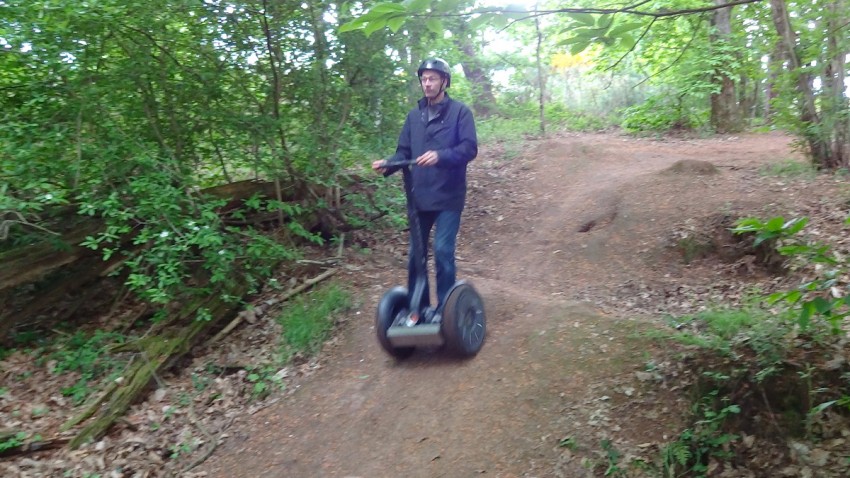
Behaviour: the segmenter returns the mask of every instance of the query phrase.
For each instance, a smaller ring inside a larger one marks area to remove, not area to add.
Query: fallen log
[[[5,458],[32,453],[47,451],[63,447],[71,440],[67,437],[55,437],[47,440],[33,440],[10,447],[4,450],[0,451],[0,458]],[[0,435],[0,439],[3,439],[1,433]]]
[[[228,291],[219,291],[207,297],[190,303],[172,317],[154,325],[151,329],[157,331],[158,335],[149,335],[111,348],[110,352],[132,352],[136,354],[126,368],[122,376],[108,384],[102,392],[83,406],[83,410],[62,425],[61,431],[66,431],[94,417],[92,421],[81,429],[69,442],[70,448],[76,448],[90,440],[98,439],[124,414],[131,405],[140,399],[151,383],[166,369],[200,342],[204,332],[214,328],[235,314],[239,304],[224,301],[220,298],[232,293],[242,297],[247,293],[247,285],[241,285]],[[277,299],[278,303],[288,300],[335,274],[337,270],[333,269],[324,272],[287,291]],[[214,343],[240,323],[235,320],[216,335],[209,343]],[[208,309],[212,318],[208,321],[199,321],[194,318],[200,308]]]
[[[173,364],[206,338],[211,331],[220,331],[212,341],[218,341],[238,325],[238,321],[222,329],[237,313],[238,303],[224,301],[223,297],[246,297],[249,287],[240,281],[231,281],[226,290],[218,290],[205,297],[189,301],[169,317],[153,325],[143,338],[118,346],[112,351],[132,353],[133,357],[120,378],[105,385],[103,390],[82,407],[80,412],[63,424],[63,432],[80,427],[72,439],[62,438],[72,449],[100,437],[148,390],[152,382]],[[99,219],[90,219],[57,239],[4,252],[0,257],[0,343],[15,324],[40,320],[51,312],[48,320],[69,319],[67,313],[50,310],[59,302],[71,297],[70,314],[86,299],[79,290],[86,287],[99,292],[100,279],[116,269],[128,256],[115,253],[109,261],[102,261],[100,253],[78,245],[88,236],[97,234],[103,226]],[[292,189],[283,191],[273,183],[247,181],[201,191],[215,196],[231,198],[228,204],[217,212],[227,222],[227,216],[255,194],[280,200],[305,202],[305,197]],[[329,270],[286,292],[277,302],[286,300],[334,274],[336,270]],[[308,230],[318,227],[310,221],[320,221],[321,213],[309,212],[309,218],[285,218],[298,221]],[[195,319],[202,308],[209,312],[210,320],[200,321]],[[120,293],[113,290],[103,296],[106,301],[113,299]],[[130,236],[123,245],[141,250],[146,244],[130,246]],[[339,207],[339,190],[331,204]],[[327,192],[312,190],[312,195],[323,196]],[[269,217],[260,217],[259,222],[269,221]]]
[[[87,257],[101,257],[102,253],[79,245],[89,236],[93,236],[104,229],[103,222],[98,218],[83,218],[82,222],[69,231],[65,232],[59,237],[12,249],[0,253],[0,291],[35,282],[68,265]],[[254,181],[241,181],[239,182],[203,189],[201,193],[217,197],[230,199],[227,206],[218,211],[223,214],[241,206],[245,200],[256,194],[270,198],[276,198],[273,183]],[[126,246],[132,240],[132,236],[127,236],[120,246]],[[80,220],[80,216],[69,216]],[[288,196],[286,200],[296,200]]]
[[[103,260],[100,252],[79,245],[86,237],[95,235],[104,228],[99,218],[76,218],[82,222],[60,236],[0,253],[0,344],[6,343],[15,329],[37,325],[42,328],[49,328],[55,323],[72,320],[76,310],[88,300],[82,291],[88,290],[101,295],[98,299],[108,302],[113,297],[103,294],[98,282],[119,267],[136,252],[146,247],[146,244],[132,244],[133,234],[122,237],[120,247],[122,253],[112,255],[108,261]],[[274,183],[255,181],[242,181],[201,190],[201,194],[230,199],[227,205],[218,211],[225,224],[230,224],[233,219],[230,215],[235,209],[242,207],[245,200],[255,195],[270,198],[279,198]],[[251,210],[245,217],[244,225],[257,225],[279,220],[279,213],[272,214]],[[317,217],[290,218],[286,220],[299,220],[307,230],[316,229]],[[299,201],[290,189],[282,198],[287,201]],[[72,211],[66,213],[71,221]]]
[[[95,256],[96,252],[78,245],[88,236],[94,234],[102,228],[100,221],[93,220],[65,234],[59,239],[43,242],[9,250],[0,254],[0,262],[3,266],[0,270],[0,290],[15,287],[19,285],[31,282],[61,267],[71,263],[81,258]]]
[[[10,332],[15,328],[37,323],[43,328],[50,328],[54,324],[68,320],[85,303],[89,302],[94,295],[103,293],[103,288],[95,285],[123,262],[125,255],[115,255],[105,262],[94,250],[84,254],[73,254],[73,259],[65,260],[69,256],[64,251],[55,251],[56,260],[51,262],[50,271],[37,267],[40,280],[30,283],[19,284],[17,288],[0,289],[0,303],[3,307],[0,311],[0,345],[8,337]]]
[[[184,307],[173,317],[164,321],[174,325],[175,329],[164,330],[161,335],[147,336],[135,341],[124,344],[113,351],[132,351],[137,354],[134,360],[130,363],[122,376],[111,384],[94,400],[86,405],[82,411],[64,424],[61,429],[66,431],[89,419],[93,420],[82,428],[69,443],[70,448],[76,448],[90,440],[100,438],[127,410],[141,395],[155,378],[159,375],[172,363],[188,352],[198,341],[204,331],[233,316],[240,305],[236,303],[223,301],[222,297],[230,296],[243,297],[247,291],[247,285],[241,284],[228,290],[220,290],[205,298],[196,300]],[[211,317],[208,321],[195,320],[195,316],[201,307],[207,309]]]

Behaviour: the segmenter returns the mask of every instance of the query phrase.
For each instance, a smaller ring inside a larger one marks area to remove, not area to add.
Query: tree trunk
[[[458,34],[453,36],[456,47],[464,54],[464,58],[461,62],[465,77],[472,83],[473,103],[473,108],[477,116],[485,118],[491,115],[496,104],[492,83],[485,69],[478,60],[478,56],[472,36],[475,32],[470,32],[467,23],[461,22],[458,27]]]
[[[778,90],[776,86],[783,68],[783,58],[785,57],[782,46],[785,43],[780,39],[774,47],[773,51],[768,57],[768,72],[766,81],[765,92],[764,117],[767,122],[770,122],[774,115],[773,108],[773,103],[778,95]]]
[[[801,63],[799,54],[796,47],[797,42],[796,33],[792,27],[789,14],[784,0],[770,0],[773,22],[782,43],[782,49],[786,56],[789,72],[796,78],[797,92],[799,96],[800,121],[801,121],[800,133],[806,141],[814,165],[819,168],[831,168],[832,153],[830,145],[823,135],[816,131],[822,124],[816,106],[815,98],[810,75],[801,70]]]
[[[539,90],[539,106],[540,132],[541,136],[545,136],[546,132],[545,109],[545,87],[546,89],[545,73],[542,64],[542,47],[543,37],[540,25],[539,16],[535,16],[535,27],[537,36],[536,53],[536,59]],[[537,9],[537,5],[535,5],[535,12]]]
[[[850,159],[850,144],[850,119],[841,120],[848,117],[848,99],[845,92],[845,58],[848,52],[842,48],[840,37],[845,33],[841,26],[846,25],[847,18],[842,18],[845,11],[845,0],[832,0],[829,13],[826,17],[827,47],[827,56],[824,66],[823,84],[824,88],[823,115],[833,124],[831,169],[835,169],[847,166]]]
[[[280,48],[275,39],[272,30],[269,0],[263,0],[263,9],[259,14],[265,42],[269,72],[271,78],[270,93],[268,100],[271,104],[272,117],[277,125],[276,127],[278,144],[276,145],[269,139],[267,140],[272,151],[279,151],[278,155],[282,161],[283,169],[294,182],[299,177],[293,165],[289,150],[287,135],[281,122],[282,116],[280,109],[282,102],[283,87],[280,67],[283,63]]]
[[[756,116],[756,106],[759,100],[760,87],[758,82],[754,82],[751,86],[747,75],[741,74],[739,78],[738,88],[739,100],[738,98],[739,112],[739,119],[742,125]]]
[[[713,74],[713,81],[717,83],[720,91],[711,95],[711,114],[710,119],[713,129],[719,133],[726,133],[737,132],[741,130],[741,122],[734,79],[728,74],[727,69],[720,65]],[[712,27],[711,42],[716,47],[728,45],[731,39],[731,18],[732,6],[715,10],[711,22]],[[722,5],[728,2],[724,0],[714,0],[716,5]]]

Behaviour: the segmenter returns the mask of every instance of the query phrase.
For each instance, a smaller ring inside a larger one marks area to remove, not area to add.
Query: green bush
[[[664,133],[676,130],[693,130],[707,123],[707,111],[689,108],[682,99],[671,98],[667,96],[659,95],[651,97],[644,102],[625,109],[622,113],[621,127],[628,132],[637,134],[642,133]]]
[[[831,252],[829,247],[813,243],[800,235],[807,223],[807,218],[787,220],[780,216],[764,220],[749,217],[737,220],[733,232],[750,236],[754,248],[768,248],[781,255],[796,268],[806,271],[808,281],[793,290],[776,292],[739,308],[716,308],[673,321],[676,330],[667,337],[691,347],[687,352],[697,379],[694,385],[698,399],[694,406],[693,423],[679,435],[677,440],[663,448],[660,459],[663,476],[683,476],[685,472],[705,477],[709,460],[729,461],[735,454],[736,430],[752,428],[765,417],[760,416],[764,407],[773,418],[775,430],[787,435],[817,439],[813,425],[824,410],[832,407],[845,414],[850,407],[850,396],[846,391],[848,376],[845,366],[826,366],[824,362],[833,358],[835,349],[842,347],[846,329],[845,319],[850,313],[850,296],[841,281],[847,270],[846,260]]]
[[[476,126],[479,142],[483,144],[502,142],[509,142],[522,140],[524,136],[539,134],[539,124],[535,118],[533,121],[531,116],[513,118],[498,116],[494,116],[489,118],[477,121]]]
[[[525,103],[500,108],[499,114],[486,118],[477,120],[476,124],[480,143],[485,144],[495,142],[509,142],[523,139],[528,136],[535,136],[540,134],[540,120],[539,105],[532,103]],[[578,110],[571,109],[560,103],[547,103],[544,110],[547,131],[598,131],[614,124],[606,118]]]
[[[552,129],[557,129],[571,131],[600,131],[614,124],[609,118],[591,114],[584,111],[571,109],[560,103],[551,103],[546,105],[545,114],[548,126]]]

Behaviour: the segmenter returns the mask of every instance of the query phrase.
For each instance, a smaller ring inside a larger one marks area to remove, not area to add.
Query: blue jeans
[[[456,267],[455,260],[456,240],[460,225],[461,217],[461,211],[447,211],[419,211],[418,215],[425,257],[428,257],[430,230],[435,227],[434,248],[434,254],[436,273],[438,308],[442,306],[449,292],[456,280]],[[412,245],[409,250],[408,279],[408,290],[412,292],[414,288],[415,278]],[[426,270],[426,282],[423,300],[423,306],[428,306],[430,302],[430,296],[427,269]]]

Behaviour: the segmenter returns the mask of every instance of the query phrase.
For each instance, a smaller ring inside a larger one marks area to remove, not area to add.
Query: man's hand
[[[387,169],[386,166],[386,161],[384,160],[377,160],[372,162],[372,169],[382,174],[386,174]]]
[[[439,160],[439,154],[435,151],[431,150],[423,154],[416,159],[416,164],[420,166],[432,166],[436,164]]]

